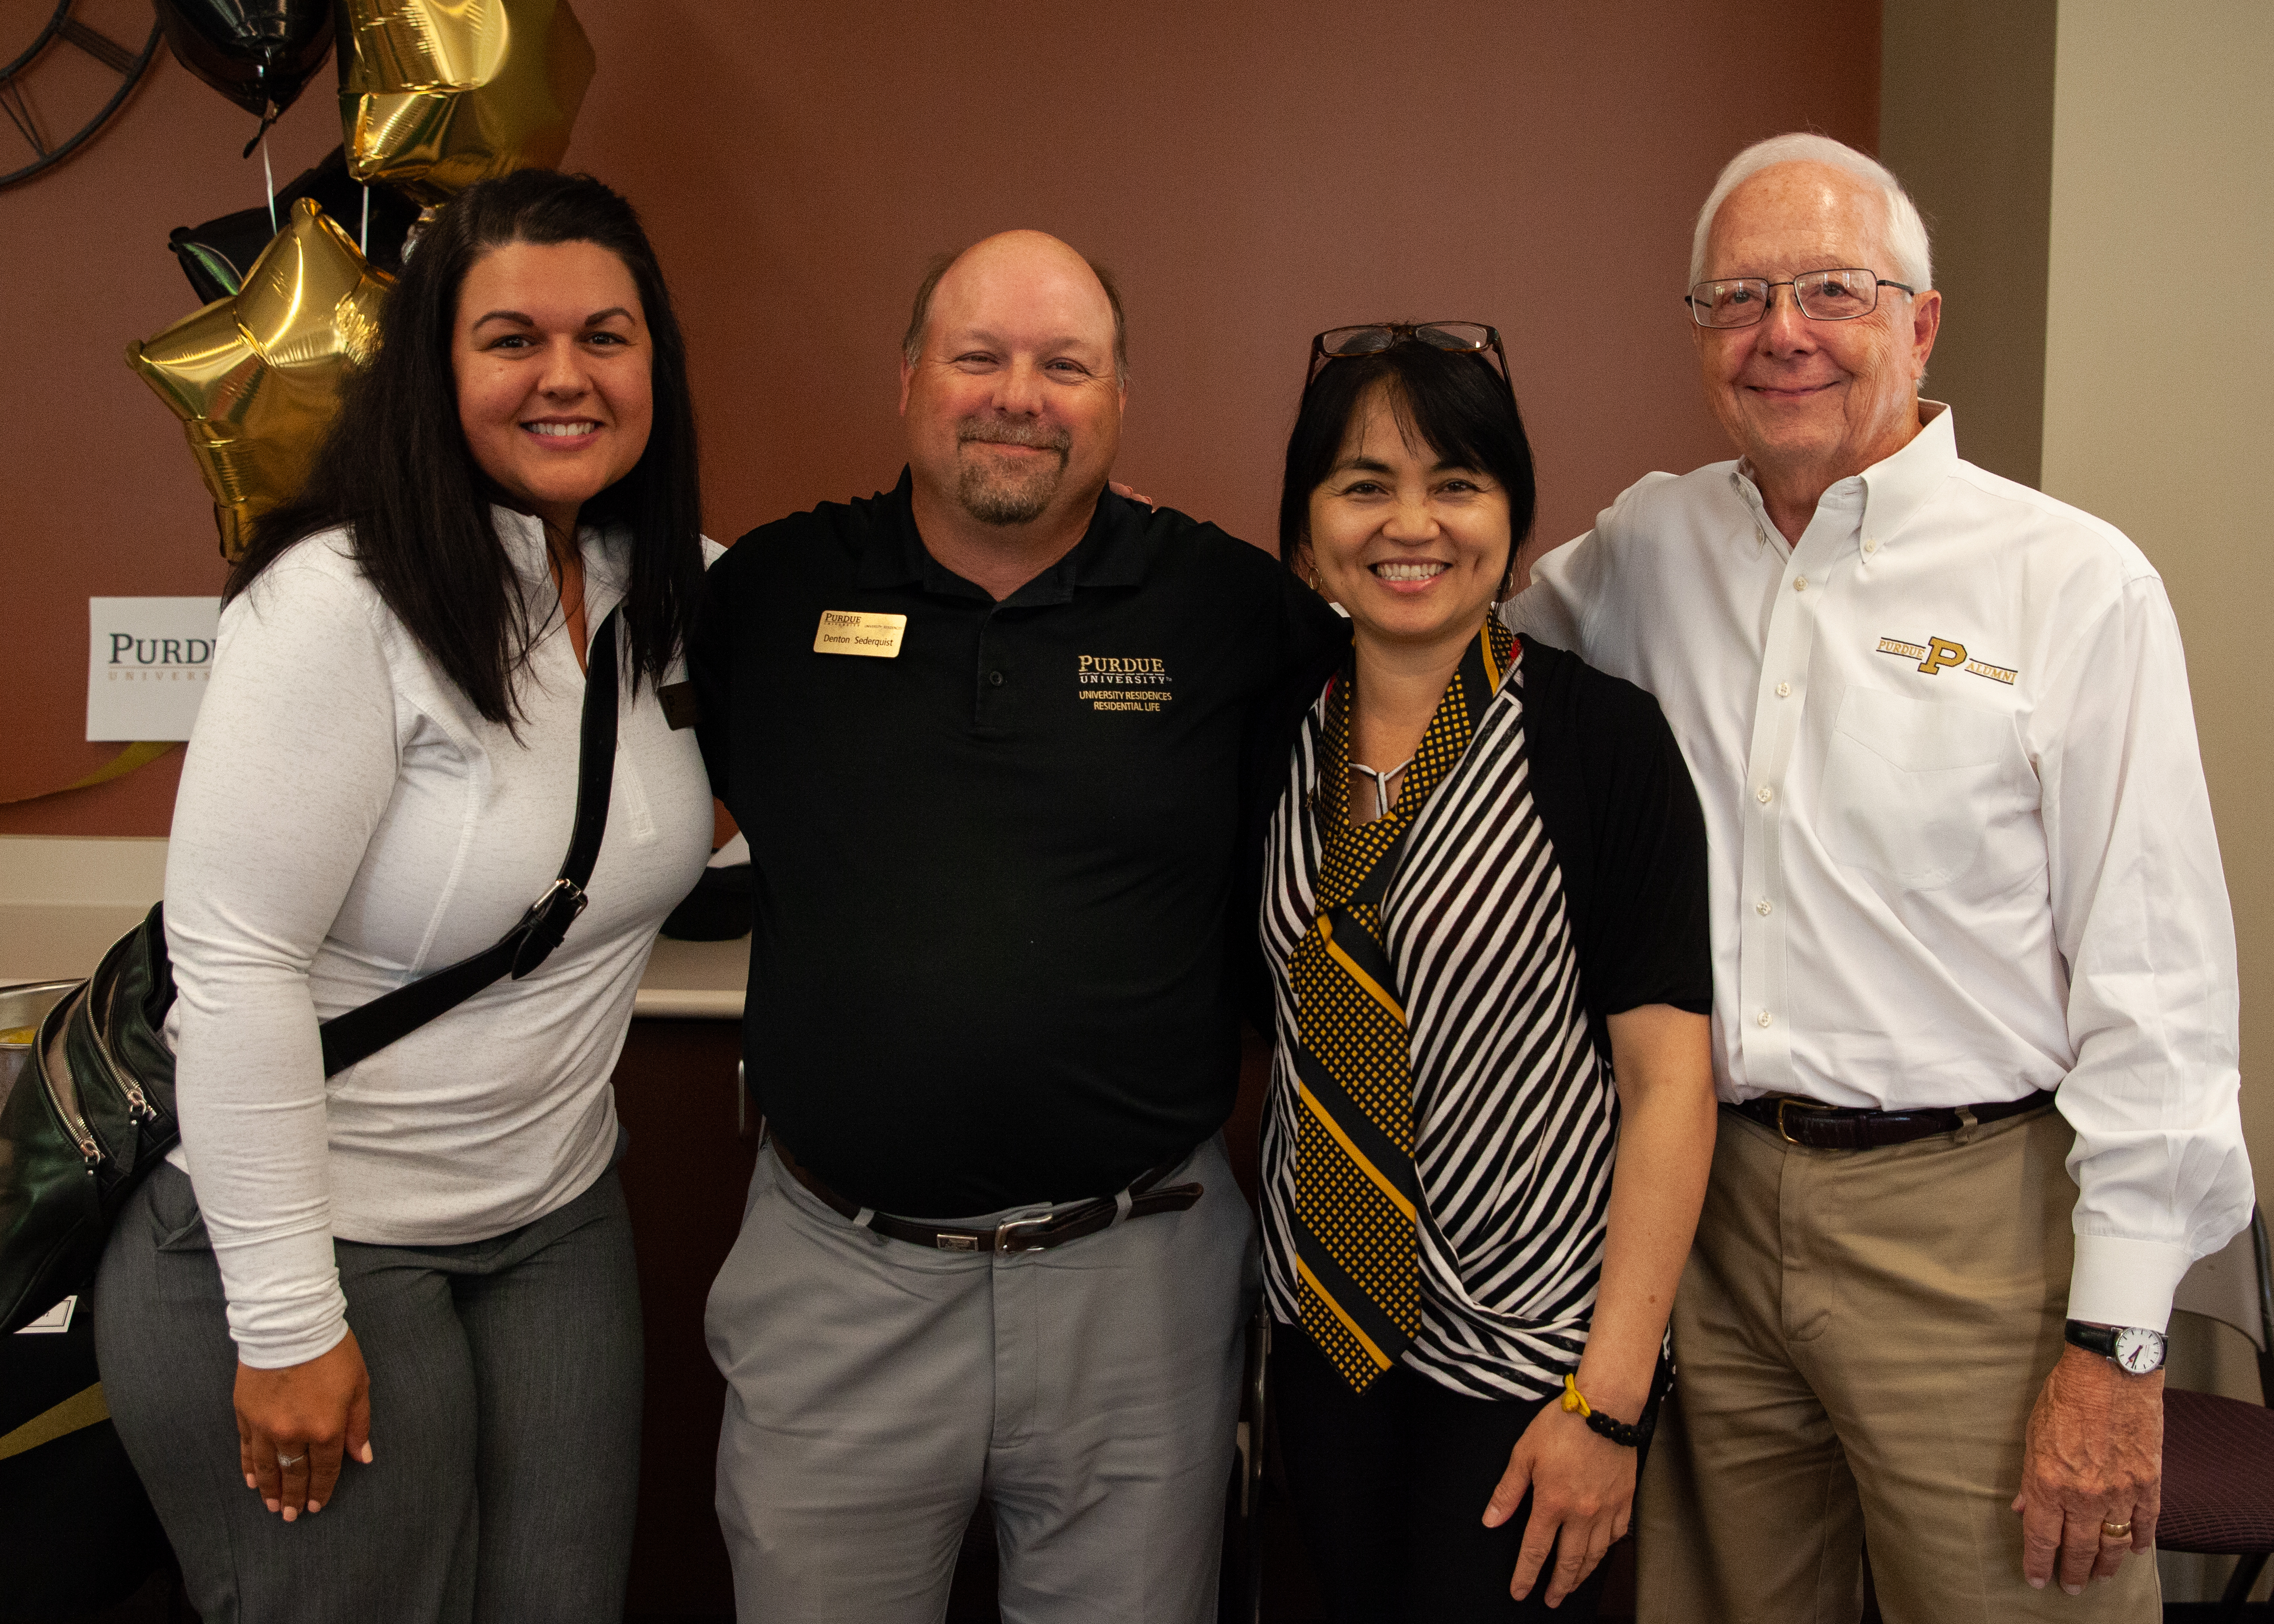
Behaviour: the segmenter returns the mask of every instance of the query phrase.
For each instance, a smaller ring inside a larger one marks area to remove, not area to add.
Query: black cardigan
[[[1596,670],[1565,650],[1527,638],[1522,641],[1522,704],[1532,792],[1558,864],[1592,1035],[1600,1054],[1608,1056],[1608,1016],[1654,1003],[1706,1015],[1713,1009],[1706,827],[1686,764],[1655,698],[1634,685]],[[1265,834],[1285,780],[1294,739],[1325,680],[1322,675],[1300,703],[1277,710],[1278,748],[1256,752],[1268,762],[1269,791],[1250,796],[1241,870],[1251,944],[1261,898]],[[1260,1033],[1273,1031],[1271,979],[1259,943],[1244,959],[1243,1006]]]

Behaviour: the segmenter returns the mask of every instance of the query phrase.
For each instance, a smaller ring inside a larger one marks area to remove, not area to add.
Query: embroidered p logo
[[[1963,646],[1938,636],[1931,636],[1926,656],[1917,667],[1919,672],[1931,675],[1939,674],[1939,670],[1964,664],[1968,653]]]

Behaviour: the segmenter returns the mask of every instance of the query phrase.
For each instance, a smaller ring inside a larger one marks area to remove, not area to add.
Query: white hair
[[[1886,203],[1886,244],[1900,278],[1922,294],[1931,286],[1931,259],[1927,229],[1916,206],[1891,172],[1871,157],[1825,135],[1802,132],[1768,138],[1743,150],[1722,169],[1698,214],[1694,233],[1689,284],[1705,281],[1708,238],[1714,218],[1729,194],[1750,177],[1777,165],[1797,162],[1815,162],[1847,172],[1875,190]]]

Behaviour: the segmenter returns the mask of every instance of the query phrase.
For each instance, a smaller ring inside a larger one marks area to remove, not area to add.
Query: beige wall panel
[[[1886,0],[1882,11],[1880,159],[1896,173],[1924,215],[1933,241],[1935,283],[1946,295],[1944,319],[1924,392],[1954,405],[1963,455],[1994,472],[2034,486],[2039,480],[2044,375],[2044,312],[2051,184],[2056,0]]]
[[[2269,633],[2274,627],[2274,517],[2265,497],[2274,410],[2274,305],[2264,294],[2274,254],[2274,10],[2259,0],[2210,0],[2149,8],[2117,0],[2063,0],[2059,15],[2047,333],[2044,489],[2117,523],[2140,545],[2165,577],[2187,647],[2191,686],[2239,936],[2243,1004],[2243,1115],[2263,1192],[2274,1163],[2274,860],[2266,840],[2274,819],[2274,752],[2270,752]]]
[[[2045,355],[2042,489],[2119,524],[2162,572],[2185,638],[2197,722],[2237,927],[2242,985],[2242,1116],[2263,1198],[2274,1162],[2274,862],[2266,838],[2274,819],[2274,756],[2266,694],[2268,631],[2274,623],[2274,524],[2263,492],[2274,413],[2274,310],[2260,294],[2274,257],[2274,10],[2259,0],[2205,0],[2149,9],[2119,0],[2062,0],[2059,19]],[[2231,1349],[2215,1361],[2206,1348],[2174,1360],[2173,1380],[2255,1398],[2255,1373]],[[2162,1557],[2167,1600],[2214,1599],[2233,1564],[2224,1558]]]

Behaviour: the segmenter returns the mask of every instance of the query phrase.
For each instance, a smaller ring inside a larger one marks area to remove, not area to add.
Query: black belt
[[[1726,1109],[1777,1131],[1786,1142],[1812,1148],[1856,1150],[1891,1147],[2023,1114],[2052,1103],[2053,1094],[2041,1090],[2018,1100],[1958,1107],[1897,1110],[1875,1110],[1834,1107],[1792,1095],[1766,1095]]]
[[[1189,1151],[1140,1176],[1119,1195],[1097,1198],[1050,1214],[1010,1221],[987,1229],[930,1226],[864,1208],[837,1193],[794,1158],[777,1135],[771,1141],[782,1165],[800,1184],[835,1212],[891,1238],[939,1250],[970,1252],[1019,1252],[1045,1250],[1103,1229],[1120,1218],[1189,1209],[1201,1197],[1205,1187],[1198,1182],[1156,1188],[1157,1183],[1189,1158]]]

